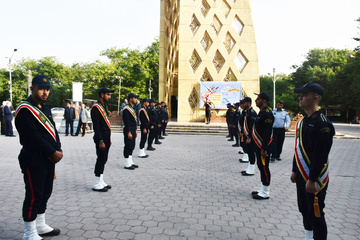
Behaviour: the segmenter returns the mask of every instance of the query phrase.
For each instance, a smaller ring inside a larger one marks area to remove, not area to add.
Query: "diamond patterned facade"
[[[258,63],[255,36],[251,16],[251,0],[161,0],[160,48],[159,59],[159,100],[167,103],[171,117],[177,117],[177,121],[198,121],[204,117],[204,109],[199,109],[200,93],[200,81],[218,81],[229,82],[238,81],[242,83],[243,94],[255,98],[252,93],[259,92],[259,82]],[[174,113],[172,109],[178,109]],[[222,114],[221,110],[216,114]]]

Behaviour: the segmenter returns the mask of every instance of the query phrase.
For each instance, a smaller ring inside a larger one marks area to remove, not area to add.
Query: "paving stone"
[[[105,180],[114,187],[104,194],[92,191],[94,165],[96,157],[91,133],[82,138],[67,138],[61,136],[64,158],[56,167],[57,178],[54,183],[54,191],[47,208],[47,223],[61,229],[61,235],[47,239],[54,240],[84,239],[91,240],[133,239],[148,240],[205,240],[220,239],[259,240],[279,239],[284,240],[303,239],[302,217],[297,208],[295,186],[289,179],[292,164],[294,137],[286,137],[282,156],[283,160],[270,165],[272,176],[270,199],[266,201],[252,200],[250,192],[259,188],[259,172],[256,168],[256,176],[245,178],[239,172],[246,168],[246,164],[240,164],[238,150],[231,147],[224,136],[201,136],[169,135],[157,149],[146,159],[137,159],[138,139],[133,160],[141,167],[133,171],[123,170],[123,135],[115,132],[112,136],[113,145],[110,150],[109,159],[105,169]],[[327,193],[325,213],[328,226],[328,239],[357,239],[360,234],[360,186],[358,182],[360,143],[358,139],[335,139],[330,156],[330,185]],[[21,239],[23,230],[21,210],[24,193],[23,179],[16,160],[20,149],[18,138],[6,138],[0,135],[0,145],[9,150],[7,155],[0,155],[0,167],[3,171],[0,183],[4,187],[0,193],[0,239]]]

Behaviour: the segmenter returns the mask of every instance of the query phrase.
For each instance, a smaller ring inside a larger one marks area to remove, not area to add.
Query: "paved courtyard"
[[[83,137],[67,137],[61,135],[64,157],[57,167],[53,194],[49,202],[47,213],[48,223],[61,229],[61,235],[50,239],[62,240],[69,239],[137,239],[141,240],[220,239],[257,240],[268,239],[303,239],[303,230],[301,216],[297,209],[295,186],[289,180],[292,163],[294,137],[286,137],[282,161],[271,164],[272,181],[271,186],[271,198],[265,201],[253,200],[249,192],[259,189],[260,177],[257,169],[255,176],[249,177],[241,176],[240,171],[246,169],[246,164],[239,163],[238,148],[233,148],[224,136],[212,136],[168,135],[161,145],[155,145],[157,151],[149,152],[150,157],[146,159],[137,159],[138,147],[134,153],[134,161],[141,167],[135,171],[123,170],[123,134],[117,133],[112,136],[113,145],[110,151],[110,158],[105,170],[105,181],[113,187],[108,193],[92,192],[95,151],[91,133]],[[327,239],[360,239],[360,186],[359,182],[360,162],[360,139],[340,139],[336,138],[330,156],[330,181],[325,210],[329,234]],[[24,193],[24,186],[17,158],[20,148],[18,137],[9,139],[1,135],[0,140],[1,151],[0,160],[0,239],[21,239],[23,228],[21,210]]]

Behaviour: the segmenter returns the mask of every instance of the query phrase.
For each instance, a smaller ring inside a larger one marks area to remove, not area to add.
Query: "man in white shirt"
[[[285,137],[285,132],[288,131],[291,121],[290,123],[290,118],[288,113],[283,109],[284,103],[283,101],[279,100],[277,103],[277,108],[272,111],[273,115],[274,115],[273,134],[273,142],[271,162],[275,162],[275,159],[279,161],[281,160],[280,156],[282,152],[283,145]]]

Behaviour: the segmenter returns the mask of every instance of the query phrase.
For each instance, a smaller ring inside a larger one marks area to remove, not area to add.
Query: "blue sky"
[[[154,39],[159,36],[160,16],[160,0],[60,0],[0,0],[0,24],[1,28],[0,49],[0,68],[6,68],[8,61],[7,57],[11,56],[14,48],[18,49],[13,58],[13,62],[25,58],[37,59],[47,56],[55,56],[59,61],[68,65],[77,62],[92,62],[98,59],[106,62],[106,58],[98,56],[101,51],[113,47],[122,48],[126,47],[142,49],[151,44]],[[292,65],[301,63],[309,49],[316,48],[325,48],[352,49],[356,48],[356,42],[351,38],[360,36],[360,31],[355,20],[360,17],[360,0],[355,0],[252,0],[252,14],[255,30],[259,61],[260,74],[271,73],[274,66],[277,73],[290,73]]]

